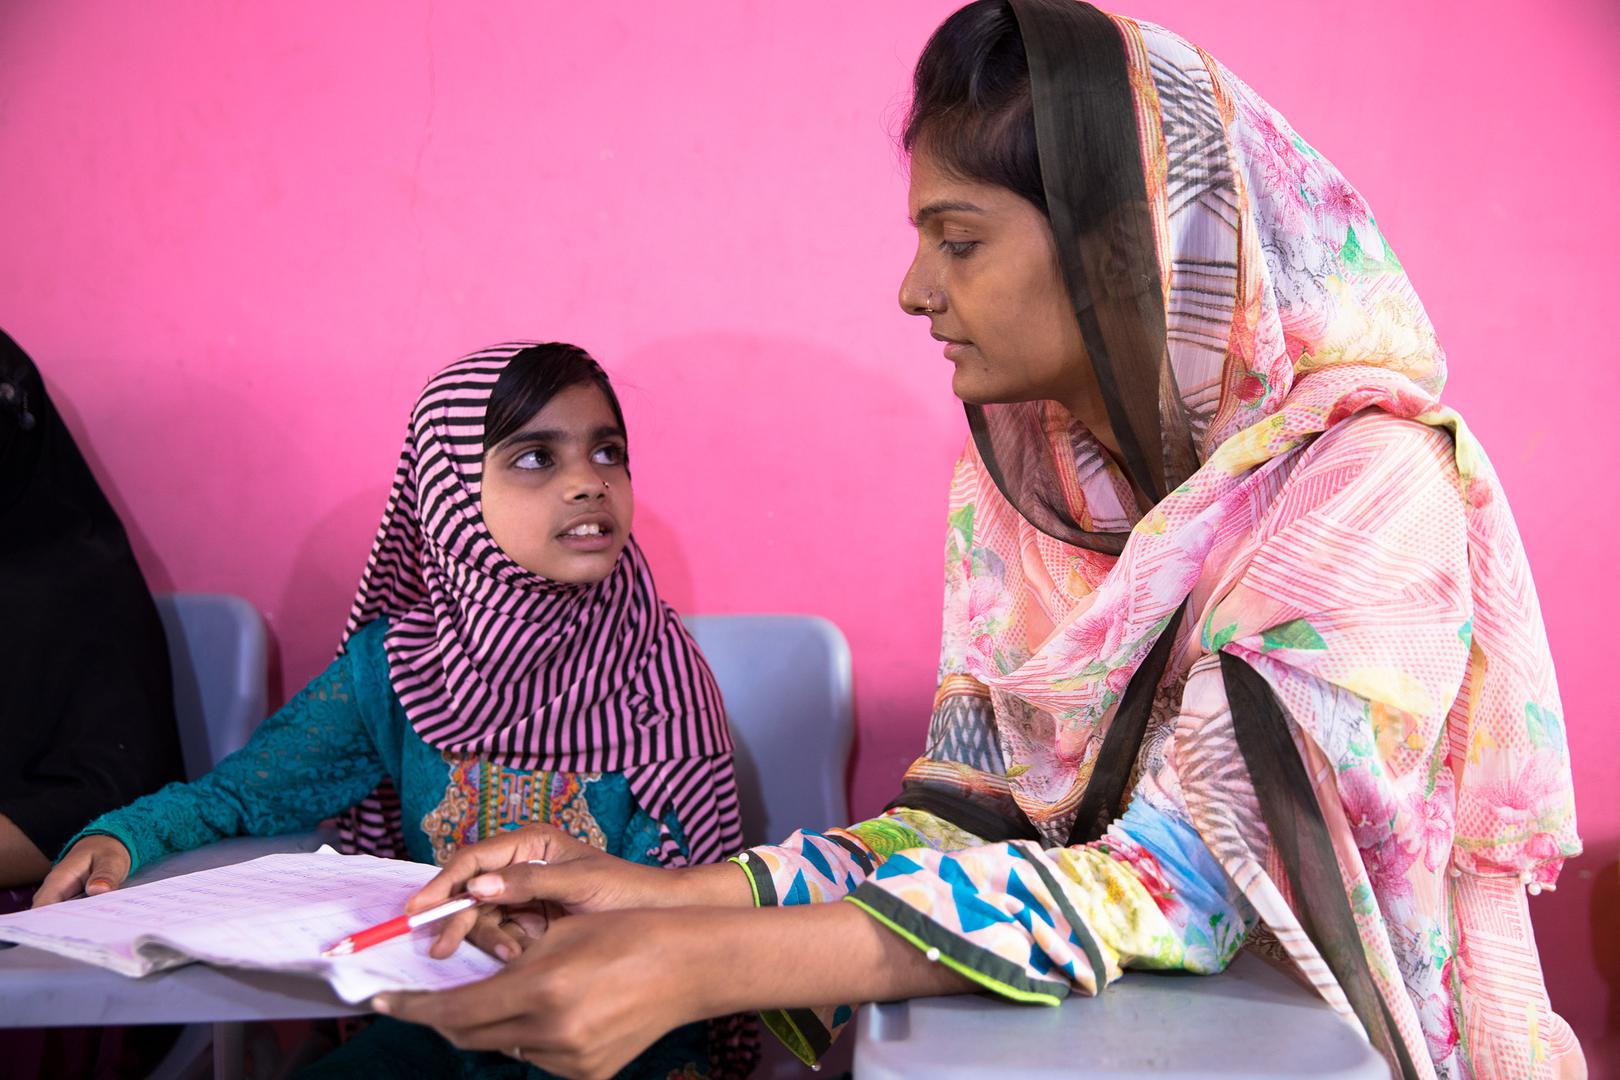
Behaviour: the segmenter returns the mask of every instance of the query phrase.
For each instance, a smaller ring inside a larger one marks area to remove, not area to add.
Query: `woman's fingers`
[[[480,874],[532,859],[544,859],[551,842],[552,827],[541,825],[510,831],[458,850],[435,877],[407,902],[406,913],[414,914],[442,903],[461,890],[468,880]]]
[[[475,876],[467,882],[467,892],[480,899],[504,905],[526,904],[538,901],[553,901],[566,905],[581,903],[589,894],[589,889],[582,889],[594,875],[588,870],[565,863],[557,864],[533,862],[514,865]]]
[[[464,939],[468,938],[481,919],[493,913],[489,908],[474,907],[444,919],[437,937],[429,950],[429,955],[436,959],[442,959],[451,955]]]
[[[372,1001],[378,1011],[406,1021],[431,1025],[458,1047],[506,1051],[521,1047],[523,1059],[561,1076],[609,1077],[663,1033],[687,1021],[686,1004],[675,1005],[671,981],[648,977],[672,953],[669,947],[679,927],[696,926],[691,915],[678,925],[663,912],[611,912],[567,917],[530,945],[523,955],[486,980],[444,992],[429,994],[385,994]]]
[[[522,1016],[526,977],[532,979],[536,973],[529,971],[519,972],[509,968],[486,979],[450,990],[424,993],[387,993],[372,999],[372,1006],[379,1012],[401,1020],[430,1025],[442,1031],[468,1030]]]
[[[472,1028],[443,1030],[445,1035],[456,1047],[465,1050],[493,1050],[509,1052],[515,1047],[529,1046],[536,1047],[542,1046],[551,1051],[573,1049],[553,1045],[553,1040],[537,1028],[536,1018],[529,1016],[519,1016]]]
[[[455,853],[436,876],[406,902],[406,914],[415,914],[443,903],[453,894],[460,891],[468,879],[485,871],[507,865],[511,862],[518,840],[516,832],[505,834],[462,848]]]

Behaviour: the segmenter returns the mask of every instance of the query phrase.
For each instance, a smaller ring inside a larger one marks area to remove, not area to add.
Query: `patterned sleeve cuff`
[[[854,1014],[850,1005],[840,1005],[835,1007],[764,1010],[759,1014],[765,1026],[803,1063],[813,1067],[832,1045]]]
[[[856,873],[864,877],[871,869],[871,859],[863,846],[835,832],[831,834],[799,832],[782,845],[751,849],[731,858],[747,875],[756,907],[788,906],[838,900],[857,885]],[[761,1010],[762,1023],[802,1062],[812,1067],[825,1054],[855,1013],[849,1004],[824,1007]]]
[[[749,882],[755,908],[777,906],[776,896],[773,881],[756,851],[745,851],[727,860],[741,867]]]
[[[848,1005],[817,1009],[806,1008],[761,1010],[760,1017],[766,1028],[774,1035],[803,1063],[813,1067],[828,1050],[842,1028],[854,1014]],[[779,899],[769,864],[758,850],[742,852],[730,860],[741,868],[750,881],[755,907],[779,906]]]
[[[931,961],[940,963],[984,989],[1013,1001],[1031,1004],[1057,1005],[1069,992],[1068,981],[1033,978],[1024,966],[978,946],[955,934],[876,884],[865,883],[846,899],[920,951]]]
[[[748,874],[757,906],[789,906],[838,900],[849,894],[874,869],[871,855],[861,843],[837,829],[824,833],[799,831],[781,845],[763,846],[740,853],[732,859]]]

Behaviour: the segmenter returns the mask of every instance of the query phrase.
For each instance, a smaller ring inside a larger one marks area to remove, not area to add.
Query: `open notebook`
[[[382,991],[444,989],[481,979],[502,969],[501,963],[466,943],[445,961],[430,958],[426,951],[441,927],[439,923],[347,956],[323,958],[320,952],[346,935],[399,915],[407,899],[437,873],[433,866],[361,855],[341,856],[326,848],[317,853],[279,854],[0,917],[0,940],[38,948],[135,977],[196,961],[225,966],[310,974],[324,978],[344,1001],[354,1004]]]

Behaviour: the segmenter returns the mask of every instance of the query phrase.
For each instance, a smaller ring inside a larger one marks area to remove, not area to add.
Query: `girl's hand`
[[[467,941],[504,962],[510,962],[524,952],[545,930],[548,920],[542,920],[537,927],[518,910],[489,905],[476,908],[477,920],[466,936]],[[434,955],[439,955],[437,941],[430,951]]]
[[[694,910],[606,912],[561,920],[502,971],[481,982],[439,993],[390,993],[372,1000],[377,1011],[406,1021],[431,1025],[459,1048],[504,1051],[557,1075],[574,1078],[609,1078],[669,1030],[701,1018],[703,1006],[694,1000],[692,945],[706,938],[704,912]]]
[[[35,908],[85,895],[97,895],[117,888],[128,876],[132,860],[129,852],[119,840],[107,835],[92,835],[79,840],[48,874],[35,894],[32,904]]]

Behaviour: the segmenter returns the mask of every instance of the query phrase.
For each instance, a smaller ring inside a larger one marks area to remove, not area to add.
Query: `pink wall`
[[[575,339],[603,358],[622,387],[633,433],[642,535],[667,595],[686,610],[822,612],[845,628],[856,656],[860,729],[853,788],[858,812],[876,810],[919,745],[933,687],[945,473],[965,431],[936,348],[892,301],[909,249],[902,170],[891,142],[912,59],[951,3],[474,4],[389,3],[222,5],[192,0],[138,6],[26,0],[0,6],[0,320],[40,361],[125,517],[155,588],[240,592],[268,614],[288,692],[329,658],[381,506],[409,404],[424,375],[463,350],[512,335]],[[1130,13],[1168,23],[1204,44],[1270,98],[1369,197],[1423,294],[1453,361],[1452,395],[1490,447],[1520,516],[1561,669],[1589,855],[1571,866],[1561,892],[1534,903],[1555,998],[1590,1046],[1620,1030],[1617,942],[1620,750],[1607,671],[1616,588],[1608,566],[1616,519],[1605,441],[1620,379],[1607,318],[1620,208],[1610,189],[1620,166],[1620,10],[1607,0],[1433,6],[1396,0],[1304,7],[1275,0],[1140,0]]]

